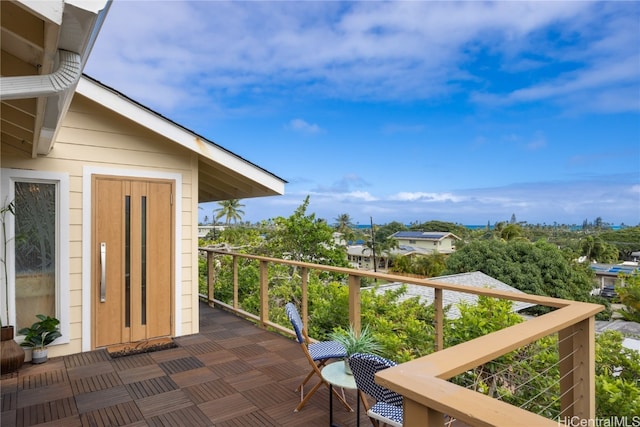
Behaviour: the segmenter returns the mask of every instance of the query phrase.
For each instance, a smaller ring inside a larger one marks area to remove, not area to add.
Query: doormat
[[[107,351],[112,358],[116,358],[126,356],[152,352],[157,351],[179,347],[171,338],[162,338],[160,339],[150,340],[131,343],[108,347]]]

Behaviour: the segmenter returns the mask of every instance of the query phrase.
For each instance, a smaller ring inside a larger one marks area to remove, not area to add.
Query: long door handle
[[[106,243],[101,241],[100,248],[100,257],[101,267],[100,290],[100,303],[106,302]]]

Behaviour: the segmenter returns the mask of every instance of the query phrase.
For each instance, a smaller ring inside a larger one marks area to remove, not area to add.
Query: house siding
[[[440,240],[432,240],[410,239],[396,238],[399,245],[410,246],[424,249],[430,251],[442,253],[450,253],[454,251],[455,240],[451,237],[447,237]]]
[[[86,196],[84,168],[108,169],[113,174],[127,175],[127,171],[136,171],[141,177],[148,173],[152,177],[162,174],[181,177],[177,193],[181,195],[181,211],[175,214],[181,229],[176,230],[176,248],[179,252],[178,275],[181,294],[176,300],[176,318],[181,322],[173,327],[179,336],[198,332],[198,314],[197,227],[198,162],[197,155],[148,130],[76,93],[59,132],[53,149],[48,156],[32,159],[29,153],[10,141],[2,141],[2,168],[63,172],[69,174],[69,212],[61,214],[69,220],[69,343],[50,347],[51,356],[77,353],[87,350],[87,340],[83,340],[83,334],[90,330],[86,326],[87,299],[83,292],[86,281],[82,270],[86,267],[84,245],[89,244],[92,235],[85,235],[84,223],[87,213],[83,211]]]

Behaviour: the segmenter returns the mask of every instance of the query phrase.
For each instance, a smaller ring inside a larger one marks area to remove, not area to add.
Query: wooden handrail
[[[546,314],[492,333],[402,364],[385,372],[380,378],[393,377],[402,373],[404,368],[427,375],[443,379],[449,379],[533,342],[597,314],[601,309],[600,305],[579,302]]]

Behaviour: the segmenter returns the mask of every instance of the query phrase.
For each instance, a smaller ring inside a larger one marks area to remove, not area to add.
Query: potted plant
[[[367,325],[358,334],[352,325],[350,325],[348,331],[341,328],[336,329],[329,335],[331,340],[335,341],[343,345],[346,351],[347,356],[344,362],[345,370],[346,374],[352,374],[348,363],[348,359],[352,354],[359,353],[368,353],[377,354],[383,349]]]
[[[41,314],[35,315],[39,320],[30,327],[19,330],[19,334],[24,335],[24,341],[20,345],[24,347],[29,347],[33,349],[32,354],[32,363],[37,364],[46,362],[48,358],[48,353],[47,346],[61,336],[59,329],[59,320],[55,318]]]

